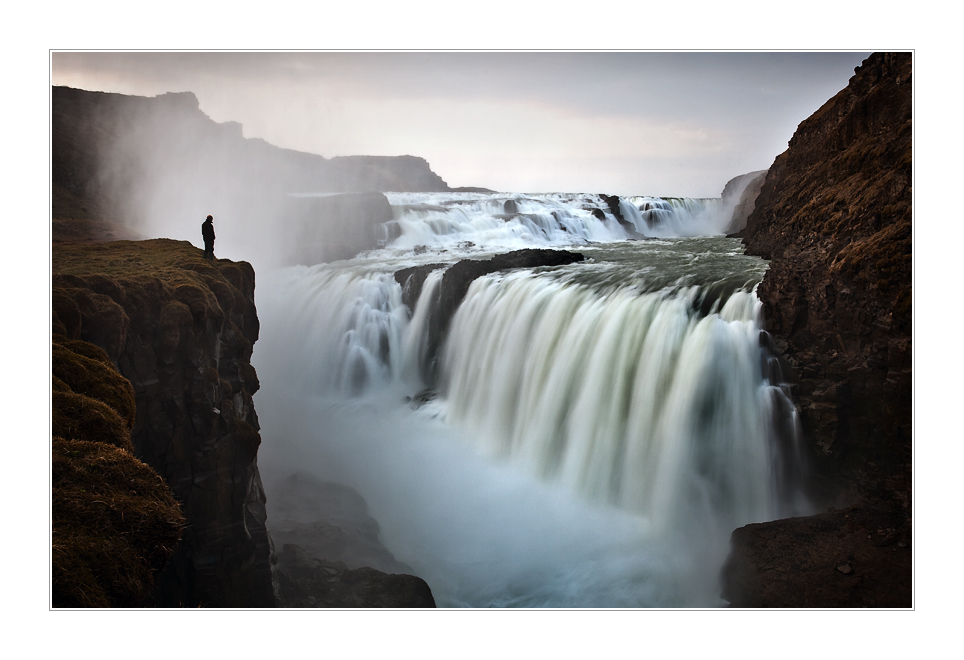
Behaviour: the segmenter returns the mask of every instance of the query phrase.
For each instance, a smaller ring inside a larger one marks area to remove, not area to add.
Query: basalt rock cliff
[[[249,263],[202,259],[200,250],[185,242],[159,239],[148,241],[53,246],[53,328],[67,340],[82,340],[96,345],[131,385],[135,406],[121,408],[130,423],[130,441],[135,455],[162,476],[179,504],[187,523],[182,536],[146,603],[161,606],[273,607],[276,601],[271,562],[272,548],[265,527],[265,499],[257,465],[260,426],[251,401],[260,384],[249,359],[260,328],[254,304],[254,273]]]
[[[908,533],[911,497],[911,445],[912,61],[911,53],[875,53],[856,69],[849,85],[798,126],[788,148],[772,164],[742,236],[747,252],[770,260],[770,268],[758,290],[770,333],[796,375],[793,390],[810,456],[815,501],[824,505],[854,503],[897,514],[898,522],[870,523],[872,537],[880,530],[901,528],[900,534]],[[736,605],[759,603],[761,590],[766,591],[768,605],[832,606],[840,603],[872,605],[875,599],[858,596],[833,598],[826,589],[803,588],[801,570],[773,571],[760,548],[761,536],[773,522],[734,535],[727,589]],[[824,525],[826,534],[803,534],[783,548],[795,556],[784,562],[790,568],[817,562],[825,580],[851,577],[872,569],[868,553],[863,564],[826,552],[836,527],[855,524],[836,511]],[[909,574],[898,597],[876,602],[880,605],[911,605]],[[747,577],[767,574],[754,595],[746,591]],[[815,596],[804,603],[798,596],[804,591]],[[743,585],[733,582],[736,574],[743,575]],[[821,529],[802,519],[796,524]],[[909,552],[907,538],[898,552]],[[899,550],[888,546],[888,557]],[[898,570],[910,571],[909,561]]]

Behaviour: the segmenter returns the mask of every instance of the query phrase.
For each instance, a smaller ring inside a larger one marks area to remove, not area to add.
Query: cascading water
[[[783,515],[793,503],[788,484],[793,406],[762,364],[760,304],[753,292],[766,263],[744,255],[737,240],[711,237],[628,241],[624,227],[594,195],[405,194],[389,195],[396,214],[386,247],[344,263],[291,268],[261,276],[258,302],[263,334],[253,357],[263,385],[257,403],[263,426],[262,473],[266,479],[305,469],[356,488],[368,501],[389,548],[429,583],[441,606],[662,607],[719,605],[717,574],[734,527]],[[406,308],[394,272],[417,264],[448,263],[531,246],[577,247],[589,261],[556,268],[502,272],[475,279],[451,322],[439,356],[439,389],[426,397],[427,329],[445,266],[428,275],[413,310]],[[638,197],[619,204],[639,232],[671,231],[675,224],[705,227],[715,211],[713,204],[668,204],[679,212],[654,223]]]

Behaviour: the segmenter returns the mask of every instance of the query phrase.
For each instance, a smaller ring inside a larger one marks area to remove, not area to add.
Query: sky
[[[450,186],[478,186],[510,192],[605,192],[609,194],[718,197],[729,178],[768,167],[785,148],[797,125],[844,87],[868,52],[834,52],[694,51],[634,52],[406,51],[353,52],[223,52],[51,52],[51,80],[54,85],[145,96],[184,91],[195,92],[202,111],[216,121],[241,122],[244,136],[327,157],[350,155],[421,155]]]

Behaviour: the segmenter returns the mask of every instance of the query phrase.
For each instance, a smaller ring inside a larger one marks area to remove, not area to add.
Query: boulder
[[[734,607],[748,608],[777,607],[783,608],[874,607],[908,608],[912,606],[912,564],[910,519],[904,514],[890,509],[862,505],[812,516],[748,525],[734,531],[731,538],[731,552],[722,571],[722,595]]]

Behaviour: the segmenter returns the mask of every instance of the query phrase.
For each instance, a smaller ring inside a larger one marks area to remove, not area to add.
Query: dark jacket
[[[213,243],[215,239],[215,233],[212,221],[206,220],[201,224],[202,233],[202,237],[205,243]]]

